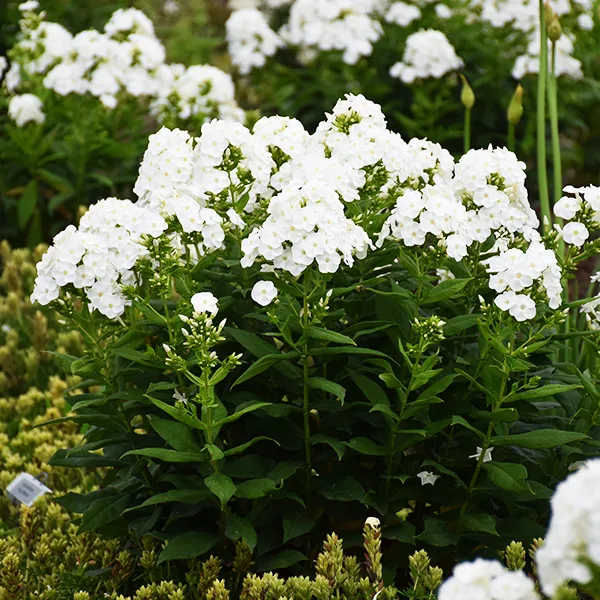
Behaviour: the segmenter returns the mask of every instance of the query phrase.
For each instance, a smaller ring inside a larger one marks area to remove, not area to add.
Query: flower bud
[[[459,74],[463,84],[461,94],[461,101],[464,106],[468,109],[472,108],[475,102],[475,95],[467,80],[464,76],[465,75]]]
[[[544,5],[545,18],[546,24],[548,24],[554,19],[555,15],[555,14],[549,2],[546,2]]]
[[[515,90],[508,108],[507,113],[507,118],[509,122],[514,125],[518,124],[522,118],[523,112],[523,106],[522,102],[523,92],[523,87],[519,84]]]
[[[547,28],[548,36],[552,43],[556,43],[562,35],[562,28],[559,20],[557,15],[554,15],[554,17],[549,23]]]

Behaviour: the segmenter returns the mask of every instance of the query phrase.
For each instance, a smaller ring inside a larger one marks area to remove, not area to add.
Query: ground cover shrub
[[[380,518],[387,550],[386,581],[392,581],[414,545],[424,546],[438,560],[451,562],[478,554],[494,555],[517,535],[526,542],[543,535],[552,488],[580,461],[597,453],[598,415],[596,337],[591,299],[562,304],[563,286],[582,260],[597,253],[595,205],[598,188],[567,189],[555,213],[572,222],[538,233],[538,217],[530,207],[525,186],[525,166],[507,149],[471,150],[456,162],[443,147],[417,138],[407,142],[388,129],[379,105],[351,94],[339,102],[311,136],[295,119],[262,118],[251,131],[239,124],[216,121],[203,125],[200,138],[165,128],[150,138],[135,188],[138,202],[105,199],[90,208],[78,226],[62,231],[40,263],[32,300],[51,305],[86,339],[86,356],[71,363],[71,371],[101,388],[73,406],[76,421],[90,425],[83,446],[59,450],[49,463],[57,467],[102,466],[107,470],[99,489],[87,494],[69,494],[59,502],[82,514],[81,529],[140,541],[146,534],[168,542],[157,561],[176,561],[214,552],[230,557],[241,538],[254,554],[258,572],[276,567],[302,569],[315,558],[324,536],[336,530],[350,548],[360,544],[362,524],[371,514]]]
[[[309,130],[317,125],[323,113],[345,92],[360,93],[381,104],[392,128],[407,137],[424,137],[440,143],[457,155],[462,149],[464,107],[460,102],[461,86],[458,74],[466,76],[474,93],[471,134],[474,147],[508,144],[506,112],[518,82],[523,86],[525,111],[516,136],[520,157],[533,167],[536,147],[536,85],[540,50],[537,0],[507,1],[467,0],[446,0],[442,2],[371,0],[321,2],[317,0],[230,0],[232,13],[226,24],[227,46],[240,83],[265,113],[298,117]],[[598,184],[598,83],[600,76],[597,49],[599,42],[597,3],[587,0],[549,2],[564,31],[556,50],[564,155],[569,168],[565,171],[576,185]]]
[[[153,24],[144,13],[136,9],[120,9],[114,12],[101,31],[90,29],[73,34],[60,24],[48,20],[44,12],[38,10],[36,1],[21,4],[20,34],[17,42],[0,61],[2,75],[0,158],[7,166],[0,176],[0,219],[2,236],[12,240],[25,241],[30,245],[51,239],[65,224],[75,220],[78,206],[88,204],[100,196],[129,194],[148,134],[155,130],[157,122],[175,126],[183,123],[192,130],[213,117],[236,120],[246,118],[235,102],[233,84],[229,75],[214,66],[196,64],[188,67],[167,61],[165,48],[156,35]]]

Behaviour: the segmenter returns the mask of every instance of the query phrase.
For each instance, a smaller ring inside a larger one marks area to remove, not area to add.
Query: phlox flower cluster
[[[536,591],[534,582],[522,571],[508,571],[500,562],[493,560],[477,559],[472,562],[464,562],[455,567],[452,576],[443,583],[439,590],[438,595],[439,600],[539,600],[540,596]]]
[[[43,111],[43,104],[39,97],[32,94],[14,95],[9,102],[8,111],[9,117],[15,122],[18,127],[22,127],[29,122],[38,123],[43,123],[45,120],[45,115]]]
[[[563,191],[565,195],[555,204],[553,209],[556,216],[567,222],[561,227],[556,225],[565,243],[578,247],[582,246],[590,236],[590,231],[597,231],[600,227],[600,188],[595,186],[580,187],[566,186]]]
[[[114,318],[122,314],[128,301],[123,294],[121,286],[135,283],[133,268],[139,258],[147,254],[147,249],[143,242],[143,236],[158,237],[167,228],[167,224],[157,213],[136,205],[129,201],[110,198],[98,202],[85,213],[77,229],[72,224],[54,238],[53,245],[44,255],[37,267],[38,274],[31,299],[45,305],[59,297],[60,288],[71,284],[78,289],[83,289],[91,307],[110,318]]]
[[[399,240],[406,246],[422,246],[428,243],[436,243],[444,248],[450,258],[459,261],[466,257],[471,246],[476,243],[483,244],[493,238],[492,256],[483,261],[490,275],[490,288],[501,294],[495,300],[496,305],[520,321],[533,318],[536,313],[536,303],[530,294],[548,300],[552,308],[559,308],[561,295],[560,270],[554,252],[545,248],[541,242],[537,230],[539,223],[534,211],[530,207],[525,186],[525,166],[507,149],[470,150],[458,161],[453,174],[438,175],[436,182],[417,189],[403,189],[391,214],[385,222],[376,244],[381,247],[387,238]],[[527,245],[526,251],[513,247],[516,242]]]
[[[224,120],[243,121],[245,117],[243,110],[238,106],[235,100],[235,89],[233,81],[229,74],[211,65],[193,65],[187,68],[181,64],[167,64],[161,70],[161,84],[150,107],[151,114],[157,117],[158,123],[163,123],[170,115],[183,121],[199,115],[203,118],[212,117]]]
[[[296,0],[290,8],[289,20],[280,31],[281,37],[289,44],[305,50],[322,51],[341,51],[345,64],[356,64],[360,58],[371,54],[373,45],[381,36],[383,32],[380,22],[374,15],[375,10],[384,3],[376,0],[330,0],[326,3],[319,0]]]
[[[411,23],[421,18],[422,14],[418,6],[400,1],[391,3],[385,14],[385,21],[402,27],[406,27]]]
[[[600,459],[589,461],[558,485],[551,501],[552,513],[544,543],[536,554],[537,571],[542,591],[551,598],[562,584],[570,581],[582,584],[591,582],[593,575],[592,568],[600,566],[600,485]]]
[[[464,64],[462,60],[456,53],[454,48],[444,33],[433,29],[419,31],[407,37],[405,50],[401,61],[394,64],[390,69],[390,76],[401,79],[405,83],[409,84],[419,79],[434,78],[438,79],[448,73],[461,68]]]
[[[550,308],[557,309],[561,303],[561,271],[554,252],[544,247],[541,242],[533,242],[526,251],[516,248],[511,248],[487,260],[488,272],[492,274],[489,284],[490,288],[500,293],[493,302],[503,310],[507,311],[518,321],[530,320],[536,316],[536,302],[530,297],[532,292],[543,292],[547,297]]]
[[[151,112],[161,120],[169,113],[183,120],[200,113],[205,119],[216,117],[240,120],[244,118],[234,99],[234,87],[230,76],[216,68],[196,65],[187,69],[181,65],[169,65],[166,61],[165,49],[155,34],[153,24],[143,12],[132,8],[115,10],[102,31],[86,30],[73,35],[60,24],[47,21],[43,12],[26,11],[20,22],[21,38],[10,51],[11,67],[5,78],[5,85],[9,95],[18,94],[22,87],[30,89],[34,82],[62,96],[73,94],[97,97],[105,107],[112,109],[123,99],[132,97],[153,100]]]
[[[273,56],[279,47],[283,46],[283,42],[278,34],[271,29],[263,13],[255,8],[246,8],[234,11],[226,23],[226,37],[232,62],[237,67],[241,74],[247,74],[254,68],[264,67],[267,57]]]
[[[160,235],[178,260],[196,262],[205,252],[228,252],[228,243],[241,244],[241,267],[257,266],[276,277],[298,276],[311,266],[322,273],[334,273],[385,244],[428,247],[433,245],[457,262],[467,257],[487,269],[491,276],[490,287],[503,296],[496,304],[519,320],[533,318],[537,301],[548,301],[554,309],[560,301],[560,272],[552,251],[545,249],[535,228],[539,223],[527,200],[524,165],[506,149],[472,150],[455,164],[451,155],[438,144],[416,139],[406,142],[400,135],[389,131],[381,107],[361,96],[348,95],[339,101],[311,136],[297,120],[284,117],[264,117],[257,122],[252,131],[239,123],[215,120],[202,126],[199,138],[192,138],[187,131],[164,128],[150,137],[134,190],[139,199],[132,209],[143,211],[149,221],[161,224]],[[154,237],[158,224],[150,231],[127,228],[128,224],[115,219],[116,227],[130,229],[136,253],[110,277],[114,290],[131,279],[136,259],[144,255],[145,246],[137,242],[144,233]],[[57,279],[52,268],[42,264],[41,288],[35,297],[47,302],[58,296],[58,288],[75,282],[73,274]],[[251,295],[260,305],[272,302],[276,289],[271,282],[263,282]]]
[[[566,75],[574,79],[579,79],[583,78],[582,65],[580,61],[573,57],[574,46],[573,39],[568,35],[563,33],[556,43],[555,66],[556,76]],[[528,45],[526,54],[518,57],[512,70],[512,74],[515,79],[520,79],[529,74],[535,74],[539,72],[539,64],[540,60],[539,56],[540,48],[539,31],[536,31]],[[548,41],[548,45],[549,69],[550,67],[551,41]]]

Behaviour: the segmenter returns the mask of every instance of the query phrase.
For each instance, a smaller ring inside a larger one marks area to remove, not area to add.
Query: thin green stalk
[[[466,154],[471,148],[471,115],[472,109],[467,107],[465,110],[464,136],[464,153]]]
[[[544,4],[543,0],[539,0],[540,45],[540,59],[537,94],[537,151],[538,173],[539,189],[543,231],[546,232],[550,230],[552,222],[551,215],[548,189],[546,155],[546,134],[545,101],[547,66],[547,40],[546,21]]]
[[[516,144],[515,139],[515,124],[509,121],[508,126],[508,138],[507,142],[508,150],[515,152],[515,148]]]
[[[303,422],[305,449],[306,471],[306,486],[307,508],[310,512],[311,500],[312,466],[310,419],[309,384],[309,366],[308,341],[303,344]],[[305,289],[304,297],[302,318],[304,328],[308,328],[308,298]]]
[[[485,455],[490,446],[494,423],[493,421],[489,423],[487,431],[481,447],[481,452],[478,458],[476,467],[469,484],[467,493],[467,497],[461,508],[460,515],[462,517],[466,511],[473,491],[475,487],[485,459]],[[507,365],[505,360],[504,365],[504,371],[497,401],[492,408],[492,413],[501,408],[506,391],[506,387],[508,379],[508,375],[506,372]]]

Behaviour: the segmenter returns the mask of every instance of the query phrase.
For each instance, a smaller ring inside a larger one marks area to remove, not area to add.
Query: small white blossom
[[[493,448],[491,447],[486,449],[483,460],[481,461],[484,463],[492,461],[492,452]],[[468,457],[477,460],[479,460],[484,450],[480,447],[476,447],[476,453],[472,455]]]
[[[214,316],[218,311],[218,299],[210,292],[202,292],[192,295],[191,302],[195,313],[206,313]]]
[[[41,124],[45,121],[45,115],[42,109],[43,105],[39,97],[32,94],[14,95],[9,102],[8,113],[11,119],[20,127],[22,127],[29,122]]]
[[[439,475],[436,475],[432,472],[427,471],[423,471],[419,473],[418,472],[417,476],[420,480],[422,486],[429,484],[433,486],[440,477]]]
[[[365,524],[376,529],[380,527],[380,521],[378,518],[374,517],[369,517],[365,520]]]
[[[267,306],[275,299],[278,294],[278,292],[273,282],[269,281],[261,280],[254,285],[250,295],[254,301],[262,306]]]

